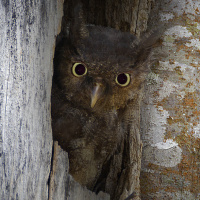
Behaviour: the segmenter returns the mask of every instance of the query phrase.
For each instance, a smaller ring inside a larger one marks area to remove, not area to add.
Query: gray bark
[[[51,83],[52,75],[52,65],[54,49],[55,36],[59,29],[62,13],[62,4],[54,1],[45,2],[41,1],[34,2],[30,1],[0,1],[0,10],[1,14],[0,19],[0,86],[1,90],[0,95],[0,168],[0,199],[48,199],[48,181],[50,169],[52,150],[52,140],[51,128],[50,105]]]
[[[152,67],[152,71],[149,75],[145,90],[145,95],[141,111],[141,132],[143,143],[143,150],[141,180],[141,187],[142,199],[170,199],[177,200],[182,199],[195,200],[200,199],[199,152],[200,148],[199,121],[199,67],[200,59],[199,52],[200,48],[199,35],[200,31],[199,16],[200,4],[199,0],[193,1],[164,0],[157,3],[159,12],[151,18],[150,24],[159,28],[162,24],[171,23],[171,28],[168,28],[163,35],[160,47],[155,48],[155,52],[160,54],[159,62]]]
[[[53,160],[52,164],[52,141],[50,109],[51,86],[55,38],[61,29],[61,22],[63,11],[63,1],[24,1],[10,1],[2,0],[0,4],[0,42],[1,46],[0,51],[0,171],[0,199],[64,199],[68,198],[79,199],[85,195],[85,199],[109,199],[108,195],[102,193],[97,196],[75,182],[68,173],[67,155],[55,143]],[[143,150],[141,183],[142,199],[199,199],[200,184],[199,169],[199,144],[200,140],[199,131],[199,72],[198,67],[200,62],[199,55],[199,16],[200,4],[198,0],[191,1],[166,0],[155,4],[161,3],[159,14],[151,18],[151,24],[159,26],[171,19],[176,22],[176,26],[169,29],[163,37],[162,47],[156,47],[155,52],[163,52],[167,57],[161,56],[160,62],[152,68],[152,73],[149,74],[145,92],[145,97],[141,109],[141,132],[144,146]],[[92,11],[87,15],[88,22],[114,27],[119,29],[133,32],[137,34],[146,29],[149,14],[152,1],[143,1],[125,2],[121,5],[118,1],[114,1],[115,7],[110,6],[111,1],[106,1],[99,13],[95,16],[97,7],[90,1],[88,8]],[[140,165],[140,160],[134,160],[136,154],[140,159],[141,145],[140,138],[133,135],[129,145],[130,151],[127,155],[131,162],[119,186],[120,194],[122,199],[126,197],[137,187],[139,187],[139,183],[133,180],[132,176]],[[133,116],[139,115],[138,109]],[[80,190],[83,196],[77,196]],[[136,140],[139,146],[134,146]],[[134,165],[135,161],[139,164]],[[138,125],[137,132],[140,128]]]

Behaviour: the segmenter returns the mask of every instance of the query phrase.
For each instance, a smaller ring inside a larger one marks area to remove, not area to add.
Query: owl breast
[[[58,141],[60,146],[69,153],[70,167],[70,172],[76,181],[86,186],[90,189],[93,190],[97,182],[102,170],[103,164],[109,161],[110,157],[115,150],[119,141],[121,137],[120,132],[116,130],[119,128],[119,124],[117,115],[114,111],[106,113],[101,113],[101,115],[97,115],[84,108],[75,107],[69,102],[65,101],[60,104],[60,96],[59,99],[53,98],[52,101],[52,107],[55,107],[56,110],[52,109],[52,124],[54,136],[54,140]],[[56,95],[58,95],[58,91],[56,91]]]

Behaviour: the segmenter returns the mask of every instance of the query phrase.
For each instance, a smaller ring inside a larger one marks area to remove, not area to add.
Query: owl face
[[[132,34],[119,31],[111,28],[98,26],[86,26],[85,24],[81,5],[77,5],[74,10],[74,17],[72,19],[68,34],[60,43],[56,48],[54,60],[54,82],[61,91],[64,96],[64,98],[74,106],[80,109],[85,109],[91,112],[99,113],[116,110],[126,107],[140,91],[141,86],[144,81],[147,74],[150,70],[150,54],[152,46],[157,42],[160,37],[159,31],[155,31],[150,33],[145,34],[139,39]]]
[[[91,108],[94,108],[95,105],[102,101],[101,105],[106,99],[106,91],[111,90],[108,92],[112,92],[112,88],[117,89],[114,84],[112,84],[110,80],[114,81],[115,79],[115,84],[119,85],[121,87],[125,87],[129,85],[130,81],[130,74],[128,73],[123,73],[123,72],[118,74],[113,72],[113,76],[111,71],[107,71],[106,74],[102,73],[97,73],[95,72],[97,68],[98,67],[92,66],[94,67],[87,67],[93,65],[89,63],[87,64],[80,62],[76,62],[72,64],[72,74],[76,77],[80,79],[80,78],[86,76],[88,73],[88,77],[84,81],[88,83],[87,88],[88,86],[89,90],[85,88],[85,92],[88,91],[87,94],[91,98],[90,103]],[[81,82],[83,83],[83,79]]]
[[[98,113],[113,111],[125,107],[137,94],[140,89],[142,82],[144,82],[147,71],[146,67],[139,63],[135,57],[133,48],[131,48],[131,41],[137,38],[130,34],[124,34],[118,31],[101,27],[101,31],[97,30],[90,31],[90,36],[81,40],[78,44],[74,45],[68,40],[63,40],[61,44],[56,51],[55,61],[55,75],[57,84],[63,92],[67,100],[71,102],[74,106]],[[110,36],[114,34],[114,37]],[[96,37],[96,43],[94,41]]]

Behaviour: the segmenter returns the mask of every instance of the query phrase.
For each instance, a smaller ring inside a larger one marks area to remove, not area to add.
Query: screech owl
[[[127,119],[126,112],[130,108],[134,106],[137,101],[140,101],[140,96],[142,85],[149,71],[149,67],[151,47],[157,40],[156,34],[147,34],[140,39],[132,34],[119,31],[111,28],[98,26],[86,26],[84,23],[81,5],[77,5],[74,11],[76,14],[72,21],[70,26],[69,35],[61,40],[56,48],[54,60],[54,72],[52,92],[52,124],[54,140],[57,140],[62,148],[68,152],[70,163],[70,172],[75,180],[93,190],[98,186],[100,178],[109,164],[110,159],[117,150],[120,144],[127,132],[129,126],[132,122],[131,118]]]

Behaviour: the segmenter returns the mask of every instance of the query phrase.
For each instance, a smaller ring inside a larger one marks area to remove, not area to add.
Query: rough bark
[[[50,109],[51,84],[55,37],[59,30],[61,25],[62,7],[62,1],[36,1],[8,1],[2,0],[0,3],[0,75],[0,166],[0,199],[48,199],[48,182],[51,164],[52,148],[51,120]]]
[[[163,24],[173,22],[173,26],[167,30],[163,36],[161,46],[154,50],[166,56],[160,56],[159,62],[152,67],[152,71],[149,75],[145,91],[145,98],[142,106],[141,119],[141,131],[143,142],[143,155],[142,162],[141,183],[142,199],[146,200],[155,199],[171,199],[175,200],[182,199],[200,199],[200,168],[199,163],[200,159],[199,152],[200,148],[199,119],[199,68],[200,58],[199,54],[200,46],[199,38],[200,28],[199,19],[200,2],[197,0],[191,1],[166,0],[158,2],[159,10],[158,15],[154,16],[150,22],[152,25],[159,27]]]
[[[107,195],[102,193],[97,196],[73,181],[68,172],[67,155],[55,144],[53,162],[51,162],[52,156],[52,142],[50,108],[51,85],[55,40],[55,36],[60,32],[63,6],[63,1],[44,1],[40,0],[36,2],[30,1],[11,1],[1,0],[0,5],[0,42],[1,46],[0,51],[0,145],[0,199],[63,199],[67,198],[80,199],[85,195],[85,199],[109,199]],[[200,62],[199,49],[199,24],[200,4],[198,0],[192,1],[165,0],[155,2],[160,5],[159,14],[151,19],[151,23],[158,26],[171,19],[177,24],[168,30],[163,37],[162,48],[158,46],[155,51],[164,52],[168,57],[162,57],[157,65],[153,66],[152,71],[149,75],[142,107],[141,120],[141,132],[144,146],[143,150],[141,183],[142,191],[142,199],[199,199],[200,184],[199,147],[200,142],[199,127],[199,71],[198,67]],[[95,1],[85,1],[88,23],[110,26],[137,34],[146,29],[148,17],[153,1]],[[133,116],[138,124],[136,136],[131,133],[127,146],[127,158],[130,162],[118,187],[122,199],[132,193],[140,184],[131,177],[140,165],[141,141],[139,137],[139,108]],[[81,191],[82,196],[74,197]],[[69,8],[68,0],[65,7]],[[70,190],[65,186],[71,186]]]

